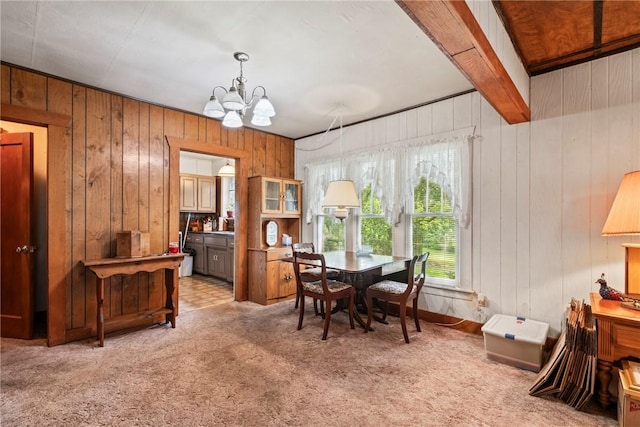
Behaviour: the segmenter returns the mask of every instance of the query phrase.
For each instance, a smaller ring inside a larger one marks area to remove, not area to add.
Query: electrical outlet
[[[487,300],[486,295],[482,294],[478,294],[477,299],[478,303],[478,307],[486,307]]]

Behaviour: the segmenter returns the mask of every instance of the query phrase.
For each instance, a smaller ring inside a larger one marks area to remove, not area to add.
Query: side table
[[[611,381],[611,371],[613,363],[625,357],[631,356],[640,357],[640,311],[622,307],[619,301],[602,299],[598,293],[590,293],[590,300],[592,313],[596,320],[598,348],[598,376],[600,383],[598,391],[598,399],[602,406],[606,408],[611,404],[611,396],[608,389]]]
[[[144,314],[165,314],[165,318],[175,329],[176,315],[176,308],[174,298],[175,288],[178,283],[178,267],[186,254],[179,253],[177,254],[164,254],[141,257],[123,258],[109,258],[83,261],[84,266],[94,272],[96,276],[97,321],[97,337],[102,348],[104,344],[104,282],[106,278],[118,274],[131,275],[140,272],[153,272],[161,269],[165,270],[166,303],[164,307]]]

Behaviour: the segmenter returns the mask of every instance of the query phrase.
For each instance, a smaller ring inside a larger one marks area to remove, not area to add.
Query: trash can
[[[192,275],[193,265],[193,257],[195,254],[195,250],[191,248],[183,248],[183,253],[185,253],[185,256],[180,266],[179,273],[179,277],[187,277]]]

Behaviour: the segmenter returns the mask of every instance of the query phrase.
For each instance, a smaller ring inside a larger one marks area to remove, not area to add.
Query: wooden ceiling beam
[[[396,2],[405,12],[457,67],[483,96],[509,124],[514,124],[530,121],[530,109],[505,69],[465,1],[447,0],[415,1],[396,0]]]

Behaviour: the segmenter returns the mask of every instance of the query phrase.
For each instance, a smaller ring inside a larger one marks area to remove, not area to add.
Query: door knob
[[[16,248],[16,252],[18,253],[23,252],[21,253],[26,253],[30,250],[29,249],[26,245],[24,245]]]

